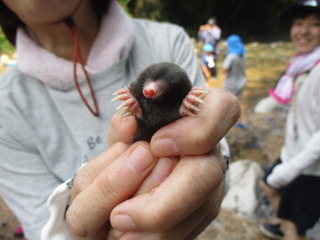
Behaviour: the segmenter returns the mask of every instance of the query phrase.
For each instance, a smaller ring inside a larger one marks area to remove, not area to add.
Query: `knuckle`
[[[222,183],[224,177],[223,170],[218,161],[208,161],[208,164],[206,164],[202,166],[198,170],[199,181],[198,182],[198,189],[201,195],[203,196],[207,196],[209,195],[216,190],[218,186]],[[211,172],[210,173],[210,174],[207,173]]]
[[[167,209],[165,205],[156,205],[144,213],[143,218],[144,216],[144,224],[149,227],[148,228],[149,230],[157,232],[165,232],[169,230],[173,227],[172,218],[172,212]],[[151,202],[149,206],[153,205],[151,204]]]
[[[117,196],[121,196],[123,188],[119,185],[121,185],[121,182],[119,176],[120,175],[119,171],[110,171],[112,172],[108,172],[108,174],[102,174],[99,176],[98,183],[101,187],[101,191],[102,195],[107,196],[111,199],[117,197]]]
[[[77,195],[84,191],[88,184],[86,180],[88,178],[83,177],[83,173],[81,172],[79,172],[75,177],[73,181],[72,192],[73,195]]]
[[[86,234],[85,230],[82,225],[80,221],[79,221],[80,219],[77,213],[76,209],[70,207],[66,213],[66,221],[69,229],[73,234],[77,236],[82,237],[86,236]]]
[[[171,227],[170,214],[167,214],[163,212],[159,211],[158,214],[151,219],[152,227],[155,231],[162,232],[164,232],[170,230]]]

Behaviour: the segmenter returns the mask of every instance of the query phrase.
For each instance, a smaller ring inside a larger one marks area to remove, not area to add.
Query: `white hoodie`
[[[320,63],[318,63],[310,72],[299,76],[295,82],[295,92],[287,118],[286,125],[285,142],[281,152],[281,157],[283,164],[276,166],[272,173],[267,179],[268,184],[273,187],[279,188],[289,183],[300,175],[305,175],[320,176]]]

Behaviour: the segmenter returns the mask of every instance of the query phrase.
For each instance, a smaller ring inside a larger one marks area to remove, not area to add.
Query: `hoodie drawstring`
[[[80,46],[79,45],[79,36],[78,31],[74,22],[72,18],[69,17],[65,19],[65,24],[69,27],[71,31],[74,44],[73,64],[74,78],[75,85],[83,101],[92,114],[96,117],[100,117],[98,116],[100,115],[98,106],[92,85],[88,74],[85,68],[83,60],[81,54]],[[92,109],[82,92],[80,86],[78,82],[77,73],[77,63],[79,60],[79,64],[80,63],[88,84],[93,102],[94,104],[94,109]]]

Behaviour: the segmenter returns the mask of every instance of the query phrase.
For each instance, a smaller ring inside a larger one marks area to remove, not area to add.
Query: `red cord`
[[[99,117],[99,110],[94,91],[88,74],[84,66],[83,57],[82,59],[79,43],[79,35],[76,27],[72,18],[69,18],[65,19],[65,22],[70,29],[71,31],[74,44],[73,66],[74,74],[74,79],[75,85],[83,101],[87,107],[94,116]],[[78,59],[80,63],[83,71],[85,75],[90,91],[91,95],[94,105],[94,111],[87,101],[81,90],[80,86],[78,82],[77,73],[77,65]]]

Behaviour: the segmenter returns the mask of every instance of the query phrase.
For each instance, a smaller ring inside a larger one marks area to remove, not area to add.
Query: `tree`
[[[9,43],[2,31],[1,26],[0,28],[0,54],[7,54],[11,55],[14,51],[14,50],[13,46]]]
[[[238,33],[244,37],[251,37],[264,36],[279,33],[281,33],[278,22],[279,15],[286,5],[297,0],[270,0],[266,1],[256,0],[200,0],[196,1],[192,0],[186,0],[182,1],[178,0],[129,0],[128,7],[133,16],[138,17],[147,18],[153,20],[171,22],[183,26],[191,36],[196,36],[199,25],[206,23],[209,17],[216,16],[219,24],[223,31],[224,36],[234,33]]]

